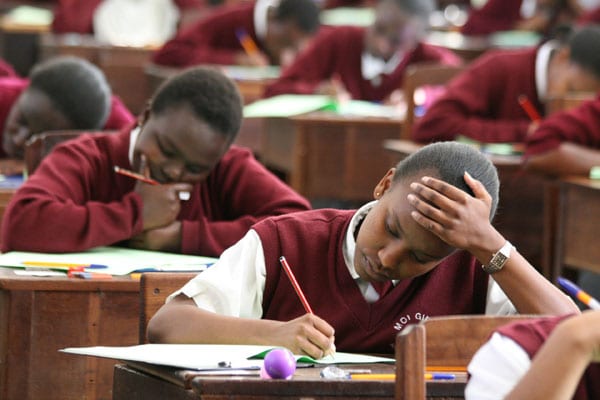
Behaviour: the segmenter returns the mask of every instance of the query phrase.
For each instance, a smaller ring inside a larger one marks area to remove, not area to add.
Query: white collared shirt
[[[259,319],[262,315],[262,302],[266,279],[266,269],[261,240],[256,231],[251,229],[240,241],[222,253],[218,261],[209,269],[199,274],[178,291],[172,294],[167,298],[167,302],[180,293],[192,298],[199,307],[222,315]],[[362,292],[368,302],[375,302],[379,297],[370,284],[360,279],[354,267],[354,253],[356,244],[353,232],[358,224],[378,201],[373,201],[362,206],[352,218],[343,243],[343,256],[350,275],[354,278]],[[486,314],[498,315],[515,314],[516,310],[497,283],[490,276],[486,304]]]
[[[139,125],[134,127],[135,128],[131,130],[130,135],[130,141],[128,155],[129,161],[131,166],[133,166],[133,158],[135,145],[137,141],[139,134],[141,130],[141,128]]]
[[[361,60],[361,71],[363,79],[368,80],[376,80],[383,74],[390,74],[394,72],[402,60],[405,55],[400,52],[396,52],[387,62],[380,58],[374,56],[366,51],[362,53]]]
[[[548,89],[548,70],[549,64],[553,51],[557,49],[559,46],[558,42],[551,40],[540,46],[537,52],[535,63],[535,81],[538,98],[542,103],[545,102]]]
[[[267,33],[268,15],[268,10],[270,7],[274,7],[279,4],[280,0],[257,0],[255,4],[253,18],[254,22],[254,26],[255,32],[258,38],[263,42],[266,38]]]

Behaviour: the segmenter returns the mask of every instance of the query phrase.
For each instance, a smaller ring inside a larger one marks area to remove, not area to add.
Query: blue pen
[[[560,286],[562,286],[565,291],[574,298],[579,300],[591,309],[596,310],[600,310],[600,302],[581,289],[577,285],[570,281],[562,277],[558,277],[557,280]]]

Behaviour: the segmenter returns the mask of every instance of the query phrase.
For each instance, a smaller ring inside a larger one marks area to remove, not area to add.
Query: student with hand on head
[[[156,64],[181,67],[202,64],[241,65],[280,65],[285,55],[299,51],[319,28],[319,10],[313,0],[282,0],[278,2],[271,0],[259,0],[238,5],[224,6],[180,32],[153,55],[152,61]],[[245,34],[257,47],[257,53],[248,54],[241,43]]]
[[[34,134],[54,130],[111,130],[120,129],[135,122],[135,118],[118,98],[111,94],[111,89],[102,71],[87,60],[70,56],[62,56],[47,60],[35,66],[27,79],[16,77],[0,78],[0,126],[3,130],[1,157],[23,158],[25,142]]]
[[[600,311],[586,311],[581,314],[542,318],[516,322],[498,329],[473,357],[468,368],[470,376],[465,393],[465,399],[482,400],[504,399],[509,400],[557,400],[562,399],[591,400],[600,398],[600,322]]]
[[[340,351],[391,354],[396,334],[406,326],[431,316],[461,314],[506,314],[516,312],[531,314],[561,314],[578,311],[574,303],[535,270],[491,224],[498,200],[498,179],[496,169],[486,157],[470,146],[453,142],[441,142],[426,146],[389,170],[373,190],[375,200],[356,210],[321,209],[266,219],[254,225],[244,238],[223,253],[217,263],[173,294],[148,324],[148,336],[151,342],[182,343],[260,344],[286,347],[295,353],[320,358],[334,346]],[[280,256],[285,256],[314,313],[306,313],[279,262]]]
[[[452,140],[460,135],[484,142],[523,142],[539,122],[532,121],[519,103],[519,96],[525,96],[542,117],[545,113],[545,106],[548,99],[561,96],[570,91],[600,92],[600,26],[590,26],[572,33],[564,43],[553,39],[538,47],[519,50],[501,50],[489,51],[473,62],[447,85],[445,93],[437,99],[415,125],[412,134],[413,140],[425,143],[442,140]]]
[[[255,160],[250,151],[232,145],[240,127],[242,115],[241,97],[234,83],[213,69],[195,68],[183,72],[167,81],[157,90],[139,126],[126,128],[116,134],[99,134],[85,135],[55,147],[13,197],[4,215],[2,223],[2,251],[15,250],[47,252],[75,252],[98,246],[122,244],[137,248],[211,256],[216,256],[243,236],[252,224],[265,217],[309,209],[308,203]],[[115,166],[138,172],[158,182],[155,186],[115,173]]]
[[[528,137],[525,143],[524,166],[528,169],[549,175],[556,176],[578,175],[588,176],[591,168],[600,165],[600,92],[595,99],[587,101],[573,109],[556,113],[540,123],[536,130]],[[600,53],[596,53],[596,57],[600,57]]]
[[[433,9],[432,1],[414,0],[381,0],[377,3],[374,23],[368,28],[348,26],[334,27],[321,31],[291,65],[285,69],[280,77],[266,88],[265,93],[267,97],[285,93],[308,94],[316,93],[329,94],[333,90],[339,93],[341,89],[335,89],[331,86],[342,86],[352,99],[379,101],[387,99],[393,91],[398,90],[401,86],[405,69],[410,64],[422,62],[437,62],[456,65],[460,63],[460,59],[451,51],[420,43],[428,27],[428,15]]]

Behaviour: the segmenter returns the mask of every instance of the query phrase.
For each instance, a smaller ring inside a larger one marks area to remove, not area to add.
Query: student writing
[[[280,65],[287,54],[294,54],[312,37],[319,27],[319,9],[312,0],[283,0],[279,3],[265,0],[230,6],[224,6],[181,31],[154,54],[152,59],[156,64],[172,66],[188,66],[202,64],[241,65]],[[237,33],[242,31],[259,47],[260,55],[250,55],[245,52]]]
[[[437,62],[456,65],[460,63],[460,59],[450,51],[420,43],[427,28],[429,14],[433,8],[432,2],[420,0],[380,0],[375,10],[375,20],[369,28],[345,26],[322,30],[277,80],[268,86],[265,91],[266,97],[286,93],[309,94],[315,93],[348,92],[350,98],[373,101],[384,101],[401,86],[405,69],[410,64],[421,62]]]
[[[376,200],[356,210],[321,209],[266,219],[254,225],[244,238],[224,252],[216,264],[192,280],[170,298],[149,323],[148,336],[151,341],[171,343],[230,343],[274,345],[287,347],[294,352],[321,358],[334,345],[341,351],[377,353],[393,353],[394,336],[406,326],[429,316],[459,314],[500,314],[516,312],[558,314],[578,311],[574,303],[536,271],[490,224],[498,199],[498,177],[495,169],[488,159],[470,146],[451,142],[441,142],[424,147],[389,170],[376,186],[373,193]],[[314,313],[306,313],[286,275],[279,264],[279,256],[285,256]]]
[[[94,130],[116,130],[132,124],[135,119],[118,97],[112,96],[110,88],[102,71],[86,60],[70,56],[64,56],[51,59],[35,66],[27,80],[17,77],[0,78],[0,125],[3,129],[0,157],[23,158],[25,142],[34,134],[53,130],[87,129]]]
[[[122,243],[137,248],[216,256],[243,236],[251,225],[264,217],[308,209],[308,203],[255,160],[250,151],[232,145],[239,130],[242,116],[241,98],[234,83],[215,70],[196,68],[183,72],[167,81],[157,90],[139,126],[108,135],[86,135],[58,146],[42,162],[36,171],[15,194],[5,213],[2,226],[2,250],[20,250],[50,252],[66,252],[79,251],[98,246]],[[136,171],[161,184],[151,185],[114,172],[114,166]],[[190,200],[180,201],[179,192],[190,192]]]
[[[447,85],[445,93],[437,99],[415,126],[411,133],[414,140],[425,143],[440,140],[452,140],[460,135],[484,142],[524,142],[528,134],[537,126],[521,107],[518,101],[520,96],[525,96],[540,114],[545,115],[545,105],[550,98],[562,96],[571,91],[597,92],[600,88],[600,38],[600,27],[594,26],[574,32],[566,42],[551,40],[538,47],[519,50],[501,50],[489,51],[476,60]]]

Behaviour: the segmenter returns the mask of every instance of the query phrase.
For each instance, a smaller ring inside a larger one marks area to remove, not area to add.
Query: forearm
[[[550,175],[559,176],[574,175],[587,176],[592,166],[600,165],[600,151],[595,149],[588,148],[574,143],[564,142],[555,149],[544,153],[529,156],[525,162],[525,167],[528,169]]]

